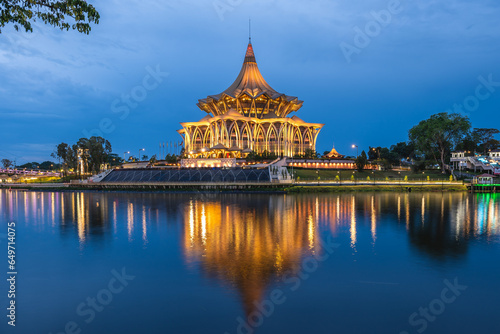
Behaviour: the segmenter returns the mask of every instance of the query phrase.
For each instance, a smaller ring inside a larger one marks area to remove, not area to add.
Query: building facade
[[[324,124],[316,123],[307,123],[295,115],[289,116],[301,108],[304,103],[297,98],[276,92],[265,80],[258,69],[251,41],[248,46],[242,68],[235,82],[222,93],[199,100],[198,107],[208,114],[197,122],[191,122],[181,123],[182,129],[178,131],[184,141],[185,153],[191,158],[203,157],[208,158],[228,158],[243,157],[253,151],[259,153],[266,152],[284,157],[292,157],[296,155],[303,155],[308,149],[315,150],[317,137]]]
[[[500,175],[500,150],[494,150],[490,151],[488,155],[480,155],[472,152],[468,152],[462,151],[452,152],[452,156],[450,160],[451,166],[454,170],[468,170],[481,171],[497,175]]]

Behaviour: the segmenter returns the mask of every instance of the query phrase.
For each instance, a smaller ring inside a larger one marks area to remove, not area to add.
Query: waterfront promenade
[[[466,191],[467,187],[462,182],[450,181],[361,181],[304,181],[296,182],[289,181],[287,182],[155,182],[133,183],[116,182],[80,183],[30,183],[26,184],[20,183],[0,184],[1,188],[32,190],[128,190],[149,191],[149,190],[180,191],[257,191],[261,190],[272,191],[305,191],[309,192],[320,191],[397,191],[410,191],[414,190],[419,191],[435,191],[439,190],[446,191]]]

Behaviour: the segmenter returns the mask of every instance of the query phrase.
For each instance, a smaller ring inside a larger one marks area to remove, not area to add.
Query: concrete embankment
[[[266,182],[256,182],[254,183],[104,183],[70,184],[55,183],[49,184],[16,184],[0,185],[0,187],[14,190],[47,191],[153,191],[180,192],[195,192],[204,191],[211,192],[215,191],[244,192],[285,192],[294,193],[335,192],[422,192],[428,191],[433,192],[451,192],[468,191],[467,186],[463,184],[454,182],[438,183],[427,184],[421,183],[357,183],[346,184],[332,183],[310,183],[304,182],[292,184],[286,184]]]

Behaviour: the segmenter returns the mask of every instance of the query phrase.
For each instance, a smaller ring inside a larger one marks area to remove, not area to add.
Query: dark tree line
[[[90,139],[84,138],[80,138],[76,144],[70,145],[66,143],[62,143],[56,146],[55,151],[50,155],[54,158],[58,158],[65,174],[72,169],[79,172],[79,161],[84,167],[84,172],[95,174],[102,172],[102,168],[105,164],[114,165],[121,163],[122,159],[115,154],[112,154],[112,148],[110,142],[101,137],[91,137]]]
[[[500,148],[500,142],[494,138],[500,131],[493,128],[472,128],[469,117],[454,113],[440,113],[433,115],[428,119],[421,122],[409,130],[409,141],[414,146],[418,160],[428,160],[433,161],[439,164],[443,172],[450,158],[451,152],[459,150],[464,150],[486,155],[491,150]]]
[[[384,169],[390,169],[393,165],[398,165],[403,161],[412,162],[412,166],[415,171],[423,170],[430,165],[438,164],[444,173],[451,156],[451,152],[456,151],[465,151],[487,155],[490,150],[494,150],[500,148],[500,141],[494,138],[500,133],[499,129],[489,128],[472,128],[470,120],[467,116],[454,113],[440,113],[434,115],[411,128],[408,133],[409,138],[408,142],[401,142],[388,148],[382,147],[370,147],[368,154],[369,160],[376,160],[381,164]]]

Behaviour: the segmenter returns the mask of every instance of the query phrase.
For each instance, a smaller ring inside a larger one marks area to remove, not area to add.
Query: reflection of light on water
[[[79,239],[81,243],[85,242],[85,232],[86,228],[85,223],[86,225],[85,212],[84,193],[81,193],[77,195],[77,219],[78,233]]]
[[[425,198],[426,197],[422,196],[421,207],[421,218],[422,226],[426,225],[425,224]]]
[[[376,213],[374,201],[374,196],[372,196],[371,199],[371,232],[373,243],[375,243],[376,239]]]
[[[318,220],[320,216],[319,204],[319,201],[318,197],[316,197],[315,206],[315,216]]]
[[[202,237],[202,241],[203,245],[206,245],[207,239],[207,221],[205,209],[205,205],[206,204],[202,203],[201,221]]]
[[[472,234],[475,238],[483,236],[491,237],[500,234],[498,221],[500,217],[498,213],[500,208],[500,203],[494,195],[488,194],[478,194],[476,195],[464,195],[467,197],[462,201],[458,202],[456,209],[452,212],[451,221],[455,226],[456,233],[466,235]]]
[[[117,202],[115,199],[113,202],[113,232],[115,236],[117,233]]]
[[[29,211],[28,196],[25,192],[24,195],[24,205],[25,221],[29,221]],[[0,196],[2,192],[0,190]],[[0,197],[1,198],[1,195]],[[1,200],[0,201],[1,203]]]
[[[340,219],[340,197],[337,197],[336,213],[337,219],[337,223],[339,223]]]
[[[147,242],[147,227],[146,212],[146,208],[143,204],[142,217],[142,228],[143,236],[142,234],[143,240],[146,244]]]
[[[490,210],[492,218],[491,217],[492,223],[492,228],[494,232],[492,233],[497,234],[498,234],[498,220],[500,219],[499,215],[499,211],[500,205],[495,205],[497,206],[496,207],[493,205],[494,201],[492,201],[492,209]],[[498,202],[496,203],[498,204]]]
[[[55,193],[52,193],[51,196],[51,212],[52,222],[52,226],[55,226]]]
[[[466,211],[465,218],[465,225],[467,229],[466,233],[469,234],[470,232],[470,227],[471,223],[470,216],[468,213],[470,212],[469,204],[470,206],[469,196],[467,196],[467,198],[465,201],[465,213]]]
[[[315,231],[315,225],[314,221],[313,216],[311,213],[308,217],[308,235],[309,249],[312,250],[314,249]]]
[[[485,215],[485,208],[484,201],[480,201],[480,202],[477,207],[477,222],[475,232],[477,234],[483,234]]]
[[[190,200],[189,209],[189,227],[190,243],[190,247],[192,248],[194,244],[194,232],[195,234],[194,227],[194,209],[193,200]]]
[[[277,246],[277,253],[275,259],[275,266],[277,273],[277,274],[281,274],[283,271],[283,264],[284,260],[283,255],[280,248],[279,243]]]
[[[274,195],[266,202],[263,195],[235,198],[229,197],[207,202],[192,200],[179,194],[169,205],[178,205],[181,209],[177,211],[183,233],[181,241],[186,263],[192,265],[200,265],[200,270],[217,280],[227,282],[241,293],[243,301],[251,307],[253,301],[264,296],[268,288],[280,274],[300,269],[301,260],[309,254],[321,251],[320,235],[331,234],[336,239],[350,242],[351,252],[355,253],[357,247],[370,247],[371,242],[388,242],[384,236],[392,236],[391,224],[401,233],[406,234],[404,230],[400,231],[405,218],[411,236],[418,242],[430,237],[445,251],[457,246],[462,247],[469,242],[474,233],[482,239],[499,233],[499,197],[482,195],[456,194],[401,194],[313,195]],[[136,243],[149,242],[148,232],[162,231],[163,224],[172,222],[166,218],[173,212],[137,197],[115,199],[113,195],[103,194],[96,209],[95,194],[65,193],[59,196],[44,193],[47,211],[43,213],[45,221],[38,219],[43,200],[38,193],[27,193],[1,194],[2,208],[12,212],[1,212],[3,218],[17,211],[28,216],[27,223],[52,226],[51,216],[56,222],[56,229],[60,227],[62,232],[72,229],[72,233],[61,233],[61,238],[72,238],[83,243],[99,242],[104,244],[116,238],[99,238],[98,234],[111,234],[112,230],[109,225],[99,225],[113,214],[114,237],[126,240],[134,238],[134,208],[138,209]],[[420,219],[426,217],[426,229],[421,229]],[[108,211],[108,199],[113,201],[113,209]],[[447,217],[442,221],[437,218],[444,212]],[[117,218],[123,219],[124,225],[118,225]],[[450,239],[458,238],[458,242],[448,243]],[[76,217],[72,226],[70,219]],[[382,222],[380,230],[376,225]],[[360,226],[357,230],[358,217]]]
[[[409,196],[407,193],[405,196],[405,206],[406,224],[407,230],[409,230],[410,218],[410,211]]]
[[[250,312],[256,307],[254,302],[261,299],[266,292],[266,287],[280,275],[298,270],[301,258],[316,251],[318,224],[316,213],[316,207],[322,215],[324,206],[321,201],[298,201],[293,197],[280,197],[278,201],[275,196],[271,196],[268,201],[264,201],[258,206],[248,206],[243,202],[233,201],[229,204],[224,201],[204,202],[195,200],[187,203],[184,213],[185,228],[184,233],[184,250],[186,265],[191,266],[200,262],[200,268],[210,276],[228,283],[239,291],[246,311]]]
[[[464,209],[464,202],[460,201],[457,206],[456,213],[456,218],[455,227],[456,225],[455,232],[455,237],[457,241],[459,238],[460,232],[465,221],[466,220],[465,215],[466,211]],[[453,216],[449,218],[453,219]]]
[[[398,212],[397,214],[398,218],[398,222],[400,221],[401,213],[401,196],[398,196],[398,203],[397,208],[398,206]]]
[[[128,207],[127,216],[127,224],[128,236],[130,242],[132,239],[132,234],[134,226],[134,210],[133,203],[129,203]]]
[[[351,246],[354,250],[355,249],[357,238],[356,233],[357,235],[356,226],[356,219],[355,202],[355,198],[356,197],[352,196],[351,205],[351,221],[350,230]]]
[[[488,211],[489,215],[488,213],[489,218],[488,223],[489,230],[495,230],[496,224],[496,219],[494,202],[493,200],[489,200],[489,206],[490,204]]]
[[[41,205],[41,209],[39,213],[40,222],[44,223],[45,213],[45,203],[44,196],[43,194],[39,194]]]
[[[75,201],[76,193],[72,193],[71,196],[71,207],[72,211],[71,209],[72,221],[74,222],[76,220],[75,213],[76,212],[74,208],[75,208]]]
[[[442,196],[441,199],[441,220],[444,220],[444,196]]]
[[[60,200],[61,204],[61,222],[64,226],[65,222],[65,197],[64,195],[60,197],[61,201]]]

